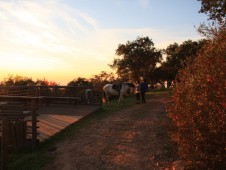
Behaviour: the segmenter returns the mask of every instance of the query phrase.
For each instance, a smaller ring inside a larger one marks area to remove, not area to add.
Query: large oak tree
[[[119,44],[116,53],[119,57],[120,58],[115,58],[112,65],[110,65],[111,68],[116,69],[117,74],[121,77],[127,79],[129,78],[134,81],[140,78],[141,77],[143,77],[150,81],[151,75],[156,67],[156,64],[161,61],[162,57],[161,51],[156,49],[152,40],[147,37],[138,37],[137,39],[133,41],[129,41],[125,44]]]

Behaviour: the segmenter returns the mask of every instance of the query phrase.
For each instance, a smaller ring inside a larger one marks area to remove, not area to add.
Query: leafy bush
[[[176,81],[176,85],[173,90],[171,103],[168,109],[168,115],[172,122],[174,128],[173,129],[172,138],[178,145],[178,151],[181,158],[185,163],[186,167],[189,169],[226,169],[226,41],[226,30],[224,29],[213,38],[211,42],[202,49],[199,53],[193,64],[180,71]]]

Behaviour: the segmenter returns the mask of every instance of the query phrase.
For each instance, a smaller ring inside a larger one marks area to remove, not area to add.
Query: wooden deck
[[[41,142],[59,132],[63,129],[87,115],[93,112],[99,108],[99,106],[85,105],[76,105],[78,106],[70,105],[64,105],[60,104],[62,105],[52,105],[47,107],[45,106],[39,108],[38,111],[39,116],[38,117],[38,121],[37,126],[39,127],[38,130],[38,134],[39,132],[38,138]]]

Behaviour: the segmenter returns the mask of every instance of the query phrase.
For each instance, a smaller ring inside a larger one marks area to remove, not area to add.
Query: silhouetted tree
[[[174,80],[179,70],[184,68],[189,65],[193,62],[197,55],[197,53],[206,42],[207,40],[194,41],[188,40],[186,41],[185,41],[181,44],[180,45],[176,43],[172,44],[169,45],[164,51],[164,52],[166,55],[166,61],[164,62],[162,62],[161,66],[155,70],[154,75],[155,77],[160,79],[163,80],[171,81]]]
[[[91,86],[92,84],[88,79],[80,77],[78,77],[78,78],[71,81],[66,85],[68,86]]]
[[[25,77],[18,75],[14,76],[10,75],[9,77],[4,79],[1,83],[1,85],[6,86],[30,86],[35,85],[35,83],[32,79],[32,78]]]
[[[102,71],[100,74],[96,75],[95,75],[91,78],[90,79],[90,80],[92,83],[95,89],[100,90],[102,90],[102,88],[105,84],[109,83],[113,83],[116,82],[116,79],[113,73],[112,72],[108,73],[106,71]]]
[[[224,0],[199,0],[197,1],[201,1],[201,5],[202,5],[200,10],[199,12],[203,13],[208,14],[210,20],[218,21],[219,24],[225,25],[226,19],[226,1]]]
[[[49,81],[44,78],[45,79],[40,80],[42,79],[36,79],[38,80],[34,83],[37,85],[42,86],[58,86],[59,84],[53,81]]]
[[[125,44],[119,44],[116,53],[119,56],[121,56],[121,58],[114,59],[112,65],[110,65],[111,68],[116,69],[117,74],[122,78],[127,79],[129,78],[134,81],[140,78],[141,76],[147,78],[145,79],[150,80],[150,76],[156,67],[156,64],[162,59],[162,55],[160,50],[158,50],[154,47],[154,43],[152,41],[149,37],[139,37],[134,41],[129,41]]]

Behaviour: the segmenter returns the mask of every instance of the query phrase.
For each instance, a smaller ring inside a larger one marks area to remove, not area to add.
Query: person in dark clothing
[[[143,81],[140,85],[141,101],[142,103],[146,103],[145,94],[148,89],[148,84],[144,78]]]

